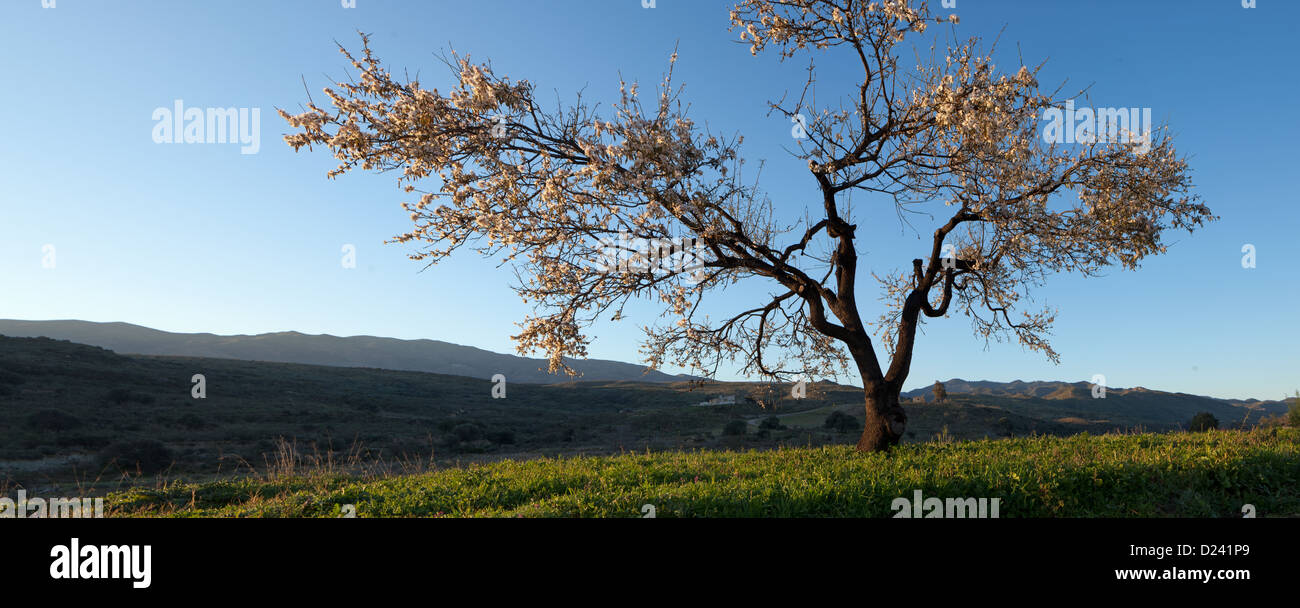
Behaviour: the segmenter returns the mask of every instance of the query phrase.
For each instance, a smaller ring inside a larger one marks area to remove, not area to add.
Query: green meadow
[[[1254,505],[1258,517],[1300,517],[1300,428],[1190,433],[1080,435],[905,444],[886,454],[858,454],[849,445],[741,451],[697,450],[491,462],[426,472],[372,474],[299,470],[271,471],[256,477],[200,483],[179,482],[109,494],[107,500],[110,516],[226,517],[437,517],[642,517],[652,504],[655,517],[892,517],[891,501],[920,489],[926,497],[1000,499],[1000,517],[1243,517],[1243,505]]]

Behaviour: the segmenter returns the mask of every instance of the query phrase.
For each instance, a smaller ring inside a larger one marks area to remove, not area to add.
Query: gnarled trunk
[[[904,432],[907,419],[906,414],[900,404],[900,387],[887,385],[879,388],[869,388],[865,390],[865,428],[856,448],[860,452],[882,452],[899,443]]]

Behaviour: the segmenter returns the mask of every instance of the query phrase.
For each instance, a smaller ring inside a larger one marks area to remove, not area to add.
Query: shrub
[[[1195,415],[1190,422],[1190,431],[1197,432],[1218,429],[1219,424],[1218,420],[1209,412],[1202,412]]]
[[[117,405],[123,405],[133,401],[148,405],[155,403],[156,399],[153,394],[135,393],[128,389],[119,387],[112,389],[105,394],[105,399],[112,404]]]
[[[733,420],[726,425],[723,430],[723,435],[730,436],[738,436],[746,434],[748,425],[744,420]]]
[[[862,426],[858,419],[852,416],[839,411],[833,411],[826,419],[824,423],[824,428],[840,432],[849,432],[860,429]]]
[[[1287,415],[1287,425],[1294,427],[1300,427],[1300,391],[1298,391],[1290,406],[1289,404]]]
[[[28,426],[39,431],[62,431],[80,427],[82,423],[80,419],[70,414],[57,410],[41,410],[28,416],[27,421]]]
[[[508,430],[504,430],[500,431],[495,431],[488,434],[488,439],[492,442],[498,444],[514,444],[516,441],[515,432]]]
[[[192,430],[204,428],[207,424],[204,420],[192,412],[189,412],[179,418],[178,422],[182,427]]]
[[[76,447],[80,448],[97,449],[102,448],[111,443],[111,439],[107,437],[98,435],[92,435],[78,432],[80,433],[62,434],[53,441],[57,446],[65,448]]]
[[[370,412],[378,412],[379,406],[372,398],[352,393],[343,396],[343,402],[353,408],[359,411]]]
[[[780,430],[785,428],[777,416],[769,416],[761,421],[759,425],[759,429]]]
[[[171,450],[158,440],[149,439],[116,442],[109,445],[100,452],[99,459],[102,467],[114,466],[123,470],[138,470],[146,474],[160,471],[170,466],[173,460]]]
[[[482,438],[483,434],[482,430],[478,425],[471,423],[463,423],[454,427],[452,431],[458,440],[464,442],[474,441]]]
[[[115,405],[122,405],[130,401],[132,397],[130,390],[123,388],[113,388],[105,396],[106,400]]]
[[[460,443],[457,447],[457,452],[468,453],[486,453],[492,450],[493,445],[488,439],[479,439]]]

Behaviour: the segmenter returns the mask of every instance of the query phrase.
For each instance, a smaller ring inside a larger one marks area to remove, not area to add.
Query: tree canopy
[[[1048,339],[1054,312],[1019,310],[1030,291],[1055,272],[1092,274],[1110,265],[1133,269],[1147,256],[1164,252],[1163,231],[1194,228],[1213,217],[1191,190],[1190,170],[1164,127],[1133,138],[1098,137],[1072,146],[1043,141],[1039,119],[1068,99],[1039,89],[1039,65],[999,70],[978,38],[956,41],[958,19],[905,0],[742,0],[731,13],[731,26],[754,54],[774,53],[783,60],[806,54],[811,62],[802,96],[770,104],[773,110],[808,125],[794,155],[816,181],[818,202],[795,224],[781,222],[791,201],[771,201],[759,184],[742,179],[742,136],[710,133],[690,117],[672,78],[673,53],[664,79],[647,103],[635,83],[619,82],[618,100],[603,114],[581,98],[545,110],[532,81],[511,79],[463,55],[446,57],[455,85],[446,92],[392,74],[373,54],[369,37],[362,35],[359,55],[340,46],[358,76],[324,89],[332,108],[309,103],[300,114],[280,113],[296,131],[285,138],[296,149],[321,145],[340,161],[331,177],[356,169],[398,172],[413,228],[394,240],[422,244],[414,258],[433,264],[465,246],[516,265],[519,295],[536,307],[515,337],[521,353],[539,349],[549,355],[552,371],[566,369],[563,358],[586,356],[589,328],[601,318],[619,320],[630,298],[663,302],[665,321],[645,325],[643,353],[649,367],[671,364],[711,373],[727,362],[739,363],[739,373],[781,380],[840,375],[852,361],[868,392],[898,393],[910,369],[920,319],[959,311],[971,319],[973,332],[986,340],[1014,337],[1025,347],[1059,359]],[[858,302],[862,287],[855,215],[903,213],[922,205],[947,209],[925,246],[914,252],[887,252],[898,271],[875,274],[886,309],[878,319],[863,319]],[[701,313],[706,295],[751,278],[768,281],[770,295],[716,318]],[[860,67],[860,81],[829,83],[830,95],[817,94],[816,61],[849,61]],[[644,251],[687,241],[691,248],[667,246],[667,256],[691,256],[691,263],[609,265],[601,260],[645,259]],[[936,26],[950,27],[950,43],[936,36]]]

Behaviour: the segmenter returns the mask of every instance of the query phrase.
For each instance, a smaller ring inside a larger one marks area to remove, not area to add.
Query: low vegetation
[[[1219,428],[1219,421],[1211,414],[1207,412],[1200,412],[1193,417],[1190,423],[1189,427],[1192,432],[1198,432],[1210,430],[1214,430]]]
[[[413,474],[350,475],[328,470],[288,470],[252,478],[197,484],[178,483],[112,494],[107,498],[112,516],[338,517],[352,504],[358,517],[454,516],[459,517],[641,517],[643,505],[653,504],[658,517],[889,517],[891,500],[922,490],[925,496],[1000,498],[1002,517],[1240,517],[1245,503],[1255,505],[1259,517],[1300,516],[1300,428],[1264,428],[1247,431],[1024,438],[903,445],[888,454],[856,454],[849,445],[755,451],[698,451],[505,461]]]

